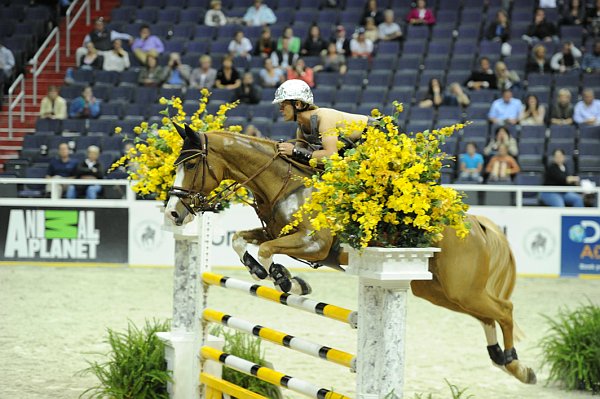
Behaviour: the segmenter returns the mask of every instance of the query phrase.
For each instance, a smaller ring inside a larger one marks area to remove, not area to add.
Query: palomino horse
[[[280,229],[290,222],[294,213],[311,192],[299,180],[291,177],[306,176],[311,173],[278,156],[275,142],[224,131],[199,134],[187,127],[177,128],[185,143],[177,161],[178,165],[174,188],[165,213],[178,225],[191,220],[190,212],[212,208],[211,199],[206,197],[223,179],[232,179],[251,190],[257,203],[256,210],[265,228],[235,233],[233,247],[254,278],[271,278],[279,289],[286,291],[310,292],[308,285],[301,279],[292,277],[284,267],[273,263],[272,259],[275,254],[283,254],[341,269],[342,257],[334,239],[328,231],[313,231],[308,221],[304,221],[289,235],[279,236]],[[429,261],[433,279],[429,281],[412,281],[411,287],[414,294],[437,305],[475,317],[483,325],[488,345],[488,353],[494,363],[521,381],[532,384],[536,382],[535,372],[518,361],[513,342],[513,305],[509,299],[515,284],[515,262],[506,238],[496,225],[484,217],[468,215],[472,230],[465,240],[458,239],[452,230],[447,229],[442,240],[436,244],[442,249]],[[248,254],[246,248],[249,243],[259,245],[258,261]],[[496,335],[496,321],[502,330],[505,351],[499,346]]]

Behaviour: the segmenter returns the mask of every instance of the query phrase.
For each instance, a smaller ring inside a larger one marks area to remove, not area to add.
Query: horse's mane
[[[217,135],[221,135],[228,136],[234,138],[238,138],[269,145],[273,147],[277,142],[271,139],[259,137],[251,136],[244,134],[230,131],[226,130],[221,130],[219,131],[211,131],[206,133],[214,133]]]

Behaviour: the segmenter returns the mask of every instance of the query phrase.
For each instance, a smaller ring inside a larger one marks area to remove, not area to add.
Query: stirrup
[[[266,269],[250,254],[246,251],[243,256],[242,261],[245,266],[248,270],[252,277],[256,280],[263,280],[268,277],[268,273]]]
[[[283,266],[279,264],[272,263],[269,270],[269,274],[276,288],[281,291],[287,293],[291,291],[292,287],[291,275],[289,271]]]

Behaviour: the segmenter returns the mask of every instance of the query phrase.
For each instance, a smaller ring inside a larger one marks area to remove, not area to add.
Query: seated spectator
[[[547,73],[551,73],[552,71],[550,64],[546,57],[546,49],[543,45],[539,44],[533,47],[532,54],[529,61],[526,66],[526,73],[537,73],[542,74]]]
[[[48,87],[48,91],[46,96],[42,100],[40,106],[40,118],[45,119],[58,119],[63,120],[67,118],[67,104],[66,100],[59,95],[58,87],[52,85]]]
[[[283,42],[286,38],[290,40],[288,46],[289,51],[295,54],[299,54],[301,47],[301,42],[300,37],[294,36],[293,29],[288,26],[284,30],[281,38],[278,39],[277,46],[277,50],[282,50],[283,46]]]
[[[501,61],[498,61],[495,66],[496,85],[498,89],[502,90],[507,89],[512,89],[520,87],[520,79],[518,75],[515,71],[509,70],[505,63]]]
[[[261,85],[262,87],[275,88],[285,81],[286,75],[281,68],[274,68],[273,62],[271,58],[267,58],[264,60],[263,67],[259,73]]]
[[[434,15],[432,11],[426,7],[426,0],[417,0],[416,7],[412,8],[408,15],[406,19],[409,24],[414,25],[426,25],[430,26],[435,24],[436,20]]]
[[[220,0],[211,0],[210,5],[210,9],[206,12],[204,22],[205,25],[215,27],[223,26],[227,24],[227,18],[222,10],[222,4]]]
[[[71,178],[75,177],[75,170],[77,165],[77,161],[70,158],[70,150],[67,143],[60,143],[58,146],[58,156],[50,160],[47,171],[46,176],[47,179],[54,178]],[[57,186],[58,190],[58,198],[62,197],[62,193],[69,186],[61,184]],[[52,185],[48,184],[45,189],[49,194],[51,191]]]
[[[229,54],[233,57],[241,57],[245,58],[250,61],[251,57],[251,53],[253,48],[252,44],[248,38],[246,38],[242,30],[238,30],[235,34],[233,39],[230,42],[228,48]]]
[[[508,154],[508,148],[506,144],[501,144],[498,148],[498,153],[491,158],[486,168],[486,171],[489,175],[488,182],[510,182],[515,175],[520,172],[520,168],[514,157]]]
[[[268,26],[264,26],[262,30],[260,38],[258,39],[254,48],[254,55],[259,55],[264,58],[269,57],[274,50],[276,49],[276,45],[275,41],[272,36],[271,30]]]
[[[551,67],[555,72],[564,73],[570,71],[579,69],[580,67],[579,61],[582,56],[581,51],[574,46],[572,42],[564,42],[562,45],[561,51],[553,55],[550,62]]]
[[[357,58],[370,58],[372,54],[374,49],[374,45],[372,41],[366,38],[365,29],[361,27],[357,29],[356,35],[357,36],[350,41],[350,46],[351,56]]]
[[[563,88],[558,91],[558,96],[557,101],[553,103],[550,114],[550,121],[552,125],[573,125],[573,120],[574,108],[571,102],[571,93],[567,88]]]
[[[243,20],[247,25],[251,26],[255,26],[270,25],[275,23],[277,19],[272,9],[268,5],[264,4],[262,0],[254,0],[253,6],[249,7],[244,16]]]
[[[166,78],[165,82],[163,84],[163,88],[186,88],[189,84],[190,77],[191,73],[191,68],[188,64],[183,64],[179,53],[174,52],[169,55],[169,59],[165,74]]]
[[[487,157],[495,155],[498,151],[501,145],[506,145],[508,150],[508,154],[512,155],[513,157],[517,157],[519,152],[517,142],[515,138],[511,137],[510,132],[506,128],[501,126],[497,128],[495,134],[495,138],[491,140],[483,150],[484,155]]]
[[[365,31],[365,35],[366,39],[371,40],[375,44],[378,40],[378,33],[377,26],[373,18],[369,17],[368,19],[367,17],[366,23],[364,27]]]
[[[460,169],[459,180],[466,182],[482,183],[483,179],[481,175],[484,164],[483,156],[477,152],[477,146],[473,141],[466,144],[466,152],[460,155],[459,159],[460,165]]]
[[[567,186],[571,185],[576,186],[581,182],[579,176],[569,175],[568,171],[565,164],[565,152],[561,149],[556,149],[553,153],[552,162],[546,168],[544,176],[544,185],[551,186]],[[574,192],[564,192],[560,193],[554,192],[542,192],[540,195],[541,202],[546,206],[559,207],[571,206],[572,207],[583,207],[584,203],[581,195]]]
[[[81,57],[79,64],[79,68],[85,70],[98,70],[102,69],[104,60],[103,56],[99,54],[94,45],[91,41],[86,44],[87,53]]]
[[[299,58],[296,62],[292,68],[288,68],[287,75],[287,80],[294,79],[298,79],[302,80],[308,84],[311,88],[315,86],[313,69],[305,65],[304,59]]]
[[[344,75],[347,71],[346,60],[343,54],[338,54],[336,44],[331,41],[327,47],[327,51],[321,55],[321,64],[316,66],[313,68],[314,72],[324,71],[327,72],[334,72]]]
[[[584,55],[582,62],[582,68],[585,72],[590,73],[596,72],[600,71],[600,40],[597,40],[594,44],[593,51]]]
[[[318,25],[313,25],[310,29],[307,37],[302,46],[300,53],[304,56],[319,56],[322,51],[326,49],[326,42],[321,36],[320,29]]]
[[[599,30],[600,14],[600,1],[590,2],[593,4],[586,4],[585,19],[585,24],[590,34],[597,36]]]
[[[537,8],[535,12],[534,20],[532,24],[528,27],[526,34],[521,37],[530,44],[533,44],[540,41],[557,41],[557,29],[555,25],[551,22],[547,21],[545,16],[545,12],[543,8]]]
[[[584,89],[582,96],[582,100],[577,103],[574,109],[574,114],[573,119],[577,124],[582,125],[596,126],[600,125],[600,100],[594,99],[594,91],[591,89]]]
[[[133,39],[131,35],[111,30],[106,29],[104,18],[100,17],[95,20],[95,21],[93,30],[85,36],[82,46],[76,50],[75,59],[78,67],[81,59],[88,52],[86,46],[88,42],[92,42],[95,48],[101,55],[106,51],[110,51],[113,47],[112,42],[117,39],[124,40],[131,43]]]
[[[69,110],[69,118],[97,118],[100,114],[100,101],[95,98],[91,86],[87,86],[82,90],[82,95],[74,99],[71,103]]]
[[[2,88],[3,86],[7,88],[10,86],[10,81],[12,77],[15,65],[15,59],[13,54],[11,50],[6,47],[0,42],[0,100],[4,91]]]
[[[393,41],[402,39],[403,35],[400,25],[395,22],[394,11],[389,9],[384,12],[384,21],[378,25],[378,39],[382,41]]]
[[[527,125],[543,126],[545,120],[546,110],[544,105],[539,104],[539,99],[534,95],[531,94],[526,97],[525,104],[523,104],[521,113],[519,117],[519,122],[522,126]]]
[[[468,96],[464,91],[462,87],[459,83],[455,82],[450,85],[450,86],[447,92],[444,97],[444,100],[442,105],[466,107],[470,104],[470,100]]]
[[[497,85],[496,76],[491,68],[490,62],[487,57],[481,57],[479,63],[479,69],[472,71],[470,75],[467,79],[464,85],[468,88],[472,90],[489,89],[496,89]]]
[[[129,55],[122,47],[122,42],[120,39],[116,39],[113,43],[113,50],[106,52],[104,56],[103,69],[106,71],[111,71],[122,72],[130,67]]]
[[[485,39],[492,41],[499,41],[503,43],[510,40],[510,23],[507,14],[505,10],[500,10],[496,12],[495,19],[488,26],[486,30]]]
[[[237,88],[235,90],[233,98],[233,101],[239,100],[240,103],[251,104],[259,104],[261,96],[260,90],[254,82],[254,78],[252,72],[246,72],[243,76],[241,85]]]
[[[215,84],[216,77],[217,73],[216,69],[212,68],[212,58],[208,55],[204,55],[199,58],[199,67],[193,69],[190,78],[190,88],[200,89],[204,88],[211,89]]]
[[[369,0],[365,3],[365,7],[361,17],[360,24],[361,26],[365,26],[367,21],[369,17],[374,19],[376,24],[380,24],[383,20],[383,14],[379,11],[378,7],[377,0]]]
[[[253,137],[259,137],[257,138],[263,137],[263,135],[259,129],[254,125],[253,124],[249,124],[245,129],[243,133],[244,134]]]
[[[419,103],[419,107],[423,108],[438,107],[443,104],[443,90],[440,81],[436,78],[432,78],[429,82],[427,92],[424,97]]]
[[[229,56],[224,56],[221,67],[217,72],[215,86],[220,89],[224,89],[235,90],[241,85],[241,81],[239,73],[235,67],[233,67],[233,59]]]
[[[149,53],[146,58],[146,63],[145,67],[141,69],[138,75],[138,83],[144,86],[151,87],[161,86],[165,80],[168,72],[166,68],[164,68],[158,64],[157,57]]]
[[[298,54],[291,52],[289,48],[290,38],[283,38],[282,43],[281,49],[272,52],[270,57],[272,61],[274,67],[278,67],[286,74],[288,68],[296,62],[298,58]]]
[[[100,153],[100,149],[96,146],[93,145],[88,147],[87,152],[87,157],[76,166],[75,171],[75,178],[80,179],[103,179],[104,175],[104,169],[98,160]],[[67,190],[66,197],[70,199],[74,199],[84,195],[88,199],[96,199],[102,190],[102,185],[70,185]]]
[[[581,7],[581,0],[566,0],[562,7],[560,22],[561,25],[581,25],[584,20],[583,7]]]
[[[350,40],[346,36],[346,31],[343,25],[337,25],[335,32],[335,36],[329,41],[335,43],[336,47],[337,53],[346,57],[351,56],[350,47]]]
[[[148,55],[151,55],[157,58],[161,54],[164,52],[164,45],[160,38],[152,34],[149,25],[142,25],[140,28],[140,36],[134,40],[131,48],[138,60],[145,66]]]
[[[499,125],[508,124],[513,125],[518,123],[520,114],[522,109],[522,103],[519,99],[513,98],[512,91],[508,89],[502,90],[502,97],[492,102],[488,116],[489,120],[492,124]]]

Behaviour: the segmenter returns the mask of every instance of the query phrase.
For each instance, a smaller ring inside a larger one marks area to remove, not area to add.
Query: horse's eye
[[[189,170],[193,169],[196,165],[194,162],[186,162],[185,164],[185,168]]]

